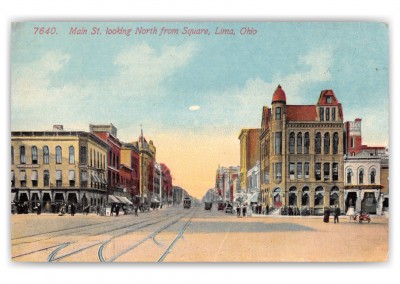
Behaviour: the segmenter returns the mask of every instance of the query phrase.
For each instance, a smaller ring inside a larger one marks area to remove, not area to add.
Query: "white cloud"
[[[11,85],[12,101],[17,107],[22,107],[32,105],[36,105],[40,102],[46,101],[57,95],[63,89],[50,89],[50,76],[55,74],[61,70],[68,62],[70,58],[68,54],[53,51],[43,55],[41,58],[26,65],[13,68],[12,73],[12,83]]]
[[[196,111],[200,109],[200,106],[196,105],[193,105],[189,107],[189,110],[192,111]]]
[[[113,85],[117,85],[124,90],[121,95],[133,96],[142,95],[157,95],[161,90],[161,85],[164,79],[172,75],[180,68],[186,65],[193,56],[196,50],[195,44],[189,42],[179,46],[164,46],[160,52],[158,52],[147,44],[133,46],[121,52],[116,58],[114,63],[118,68],[118,73],[112,80]]]

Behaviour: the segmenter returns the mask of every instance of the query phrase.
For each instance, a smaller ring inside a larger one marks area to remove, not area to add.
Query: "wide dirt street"
[[[11,215],[11,256],[13,261],[24,262],[180,262],[357,262],[379,262],[388,260],[388,218],[373,216],[371,224],[350,222],[347,217],[341,216],[339,224],[333,224],[333,216],[330,223],[323,223],[322,217],[256,216],[241,218],[215,210],[205,211],[203,206],[184,210],[181,205],[141,214],[137,217],[130,215],[115,217],[105,217],[93,215],[84,216],[83,214],[59,216],[51,214],[33,215]]]

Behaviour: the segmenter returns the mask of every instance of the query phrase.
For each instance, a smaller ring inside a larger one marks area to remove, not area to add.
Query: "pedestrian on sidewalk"
[[[37,214],[38,215],[42,214],[41,213],[41,204],[39,203],[37,203],[37,208],[36,206]]]
[[[334,223],[337,223],[335,222],[339,223],[340,208],[336,205],[335,207],[334,214]]]
[[[330,211],[329,207],[326,207],[324,211],[324,216],[323,220],[325,223],[329,223]]]
[[[72,203],[71,206],[71,211],[70,209],[71,215],[72,216],[74,216],[76,212],[76,207],[74,203]]]
[[[239,218],[241,214],[240,210],[240,206],[238,205],[236,209],[237,213],[237,217]]]
[[[138,216],[138,207],[136,204],[134,208],[134,213],[137,218]]]
[[[246,217],[247,209],[247,205],[246,203],[243,207],[243,211],[242,209],[243,212],[242,213],[243,217]]]

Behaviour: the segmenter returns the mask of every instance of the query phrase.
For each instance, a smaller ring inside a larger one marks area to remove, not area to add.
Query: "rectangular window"
[[[280,107],[276,107],[275,111],[276,115],[276,120],[280,120],[281,118],[281,108]]]
[[[332,121],[335,121],[336,119],[336,108],[334,108],[336,107],[332,108]]]
[[[326,108],[326,121],[329,121],[330,119],[330,108]]]
[[[303,163],[299,162],[297,164],[297,178],[301,179],[302,177],[302,164]]]
[[[324,181],[328,181],[330,178],[330,164],[328,163],[324,163]]]
[[[81,146],[80,149],[80,163],[82,164],[86,164],[87,162],[87,151],[86,146]]]
[[[56,185],[57,187],[61,187],[62,185],[62,172],[61,170],[57,170],[56,173]]]
[[[276,132],[275,135],[275,154],[281,154],[282,152],[282,132]]]
[[[291,181],[293,178],[294,180],[295,172],[295,163],[290,163],[289,166],[289,173]]]
[[[275,164],[276,168],[275,172],[276,174],[276,179],[280,180],[282,176],[282,166],[281,168],[282,164],[279,162]]]
[[[315,163],[315,179],[317,180],[321,180],[321,163]]]
[[[307,161],[304,165],[304,174],[305,178],[309,178],[309,164]]]
[[[320,121],[324,121],[324,108],[322,107],[320,107]]]
[[[332,176],[332,180],[334,181],[338,181],[338,163],[333,163],[332,170],[333,171]]]

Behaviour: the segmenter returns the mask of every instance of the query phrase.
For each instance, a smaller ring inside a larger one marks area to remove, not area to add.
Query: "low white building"
[[[380,180],[381,158],[375,155],[371,156],[370,153],[365,152],[361,152],[353,156],[347,156],[344,160],[344,197],[345,211],[346,213],[351,206],[356,212],[363,211],[372,214],[377,214],[381,216],[384,199],[381,190]]]

